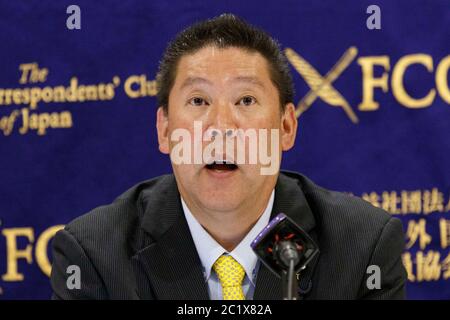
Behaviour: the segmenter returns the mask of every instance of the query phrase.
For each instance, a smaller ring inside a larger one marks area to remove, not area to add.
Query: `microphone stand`
[[[296,275],[294,269],[295,263],[294,265],[294,260],[291,260],[290,263],[289,271],[283,270],[282,275],[282,279],[283,299],[286,300],[298,300],[298,293],[296,289],[298,287],[298,283]]]

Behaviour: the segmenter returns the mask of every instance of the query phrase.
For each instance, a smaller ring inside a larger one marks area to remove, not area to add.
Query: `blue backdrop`
[[[0,5],[0,207],[0,299],[35,298],[47,299],[51,294],[48,276],[51,260],[50,247],[52,235],[65,223],[97,206],[108,203],[125,190],[140,181],[171,171],[169,159],[158,152],[155,125],[156,103],[154,81],[159,60],[169,40],[178,32],[193,22],[228,12],[234,13],[263,28],[280,41],[289,58],[296,86],[296,102],[301,110],[296,147],[285,155],[281,167],[302,172],[325,188],[353,193],[401,218],[404,224],[406,249],[403,258],[409,273],[408,298],[450,299],[450,141],[450,97],[448,72],[450,64],[450,2],[446,0],[404,1],[199,1],[1,1]],[[66,27],[67,7],[75,3],[81,10],[81,30],[70,30]],[[381,10],[381,29],[367,29],[367,6],[377,4]],[[304,75],[313,68],[313,78]]]

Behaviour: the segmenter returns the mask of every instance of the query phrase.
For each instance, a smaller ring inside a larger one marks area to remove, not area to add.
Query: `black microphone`
[[[319,252],[318,247],[311,237],[299,226],[291,219],[282,212],[269,222],[269,223],[252,242],[251,246],[255,253],[265,266],[281,279],[283,290],[283,298],[287,300],[295,300],[299,298],[297,292],[298,282],[296,275],[299,271],[305,269],[307,265]]]

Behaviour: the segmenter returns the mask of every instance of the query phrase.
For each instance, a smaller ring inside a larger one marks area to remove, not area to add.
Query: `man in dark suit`
[[[67,225],[53,240],[53,265],[51,278],[54,299],[282,299],[280,280],[260,263],[249,244],[276,214],[283,212],[303,228],[319,246],[320,252],[299,276],[298,292],[300,299],[403,299],[406,274],[401,258],[404,243],[401,222],[385,212],[358,198],[321,188],[301,174],[279,170],[282,153],[294,145],[297,130],[292,81],[288,66],[276,42],[262,31],[231,15],[222,16],[193,25],[178,35],[165,52],[157,78],[158,92],[157,130],[160,151],[170,155],[174,173],[142,182],[125,192],[111,204],[97,208]],[[80,269],[81,285],[78,289],[68,285],[71,275],[67,273],[68,267],[74,265]],[[368,283],[373,265],[379,272],[379,285],[372,287]],[[239,144],[254,139],[255,143]],[[270,137],[264,136],[270,129]]]

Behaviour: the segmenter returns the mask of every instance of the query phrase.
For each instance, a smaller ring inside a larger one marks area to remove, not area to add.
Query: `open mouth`
[[[225,171],[233,171],[237,169],[238,167],[237,165],[231,162],[223,161],[214,161],[213,163],[209,164],[206,165],[206,168],[210,170]]]

